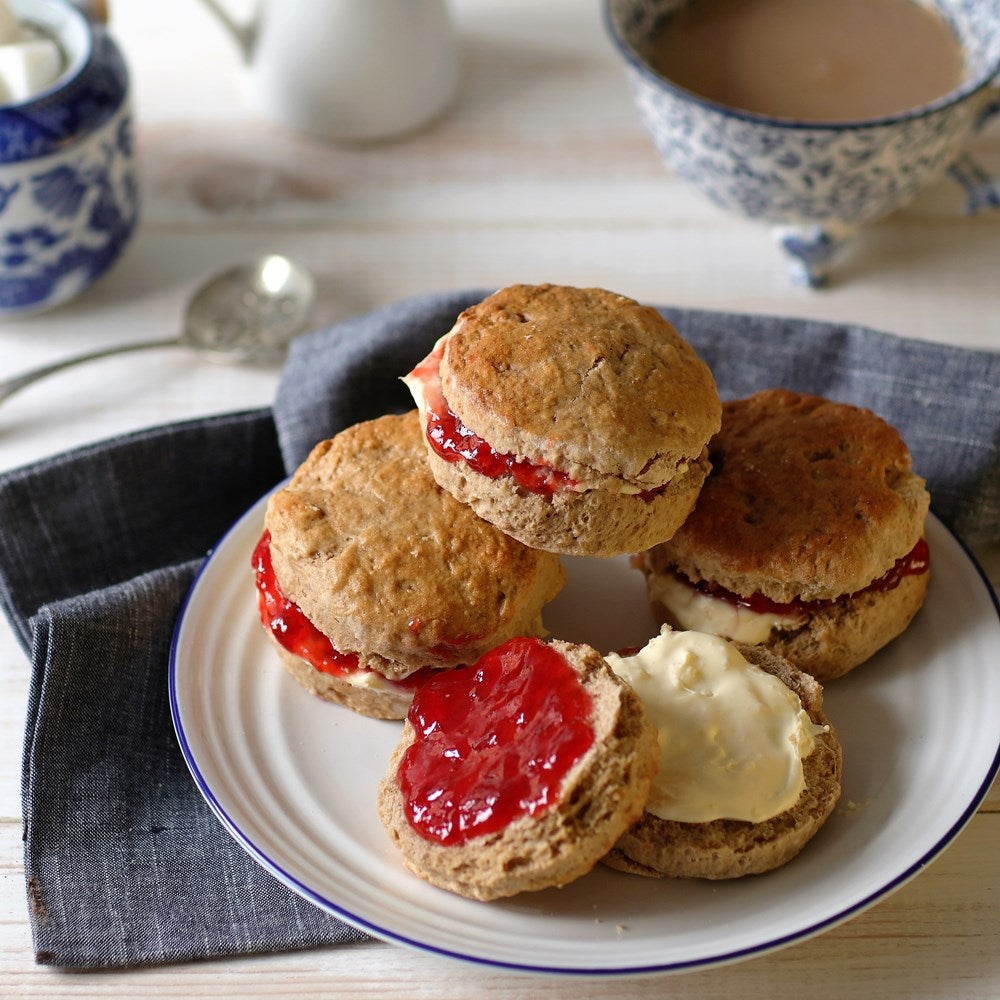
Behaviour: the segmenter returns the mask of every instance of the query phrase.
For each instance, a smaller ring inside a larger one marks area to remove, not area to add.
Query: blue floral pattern
[[[630,76],[640,110],[664,161],[680,177],[696,185],[721,207],[774,223],[834,220],[859,224],[881,216],[902,205],[957,158],[978,109],[973,102],[961,103],[900,123],[840,129],[770,127],[701,105],[694,127],[688,98],[650,84],[642,72],[630,68]]]
[[[95,25],[91,55],[81,71],[62,86],[31,103],[0,109],[0,313],[34,311],[60,304],[93,282],[117,258],[132,235],[139,215],[140,199],[134,159],[133,122],[128,96],[128,77],[120,52],[100,25]]]
[[[128,86],[128,72],[120,51],[102,25],[93,25],[93,45],[89,56],[76,74],[61,84],[59,88],[23,104],[0,108],[0,164],[15,163],[56,153],[68,142],[101,128],[118,110]]]

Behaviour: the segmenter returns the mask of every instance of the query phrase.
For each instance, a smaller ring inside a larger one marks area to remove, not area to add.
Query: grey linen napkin
[[[414,298],[300,339],[291,352],[272,408],[191,421],[117,438],[0,475],[0,602],[31,658],[32,678],[25,730],[23,801],[28,908],[38,962],[73,968],[121,967],[217,956],[249,954],[360,940],[364,935],[297,897],[247,857],[204,804],[185,767],[170,724],[166,682],[171,632],[186,590],[206,553],[238,516],[300,462],[317,441],[354,422],[412,405],[399,380],[466,306],[487,293],[474,290]],[[970,543],[1000,541],[1000,354],[941,347],[847,325],[663,309],[711,365],[725,399],[766,387],[784,386],[870,407],[901,429],[932,492],[935,512]]]

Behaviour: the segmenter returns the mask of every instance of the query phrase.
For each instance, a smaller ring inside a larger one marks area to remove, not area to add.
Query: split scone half
[[[925,600],[929,577],[929,554],[924,534],[929,497],[900,433],[870,410],[783,390],[768,390],[724,404],[721,430],[710,443],[712,469],[691,515],[673,536],[639,557],[654,615],[676,628],[710,631],[738,641],[763,645],[823,682],[845,675],[905,630]]]
[[[709,468],[706,445],[719,426],[721,407],[712,373],[691,347],[656,310],[610,291],[550,285],[505,287],[464,312],[429,355],[404,379],[418,405],[424,426],[429,461],[436,482],[482,517],[529,546],[559,553],[602,556],[638,552],[670,537],[692,509]]]
[[[528,548],[482,520],[436,485],[428,470],[416,411],[360,423],[317,445],[286,486],[269,498],[262,537],[253,556],[261,621],[288,671],[311,692],[371,717],[403,719],[415,689],[432,674],[477,660],[481,654],[514,635],[544,635],[540,609],[562,589],[566,575],[556,556]]]
[[[489,900],[566,884],[591,870],[643,811],[657,761],[656,736],[636,695],[592,647],[517,637],[484,655],[476,664],[432,678],[415,694],[401,738],[378,790],[378,810],[381,821],[410,871],[436,886],[470,898]]]
[[[621,837],[604,861],[608,866],[639,875],[725,879],[766,872],[786,864],[802,850],[824,824],[841,795],[842,754],[838,739],[823,711],[823,693],[818,681],[761,647],[740,646],[708,633],[674,632],[667,627],[634,656],[607,655],[608,663],[635,688],[659,733],[660,764],[643,816]]]

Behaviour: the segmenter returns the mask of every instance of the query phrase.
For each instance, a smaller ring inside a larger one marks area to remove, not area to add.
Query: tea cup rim
[[[692,102],[724,116],[749,123],[794,131],[815,131],[848,132],[900,124],[934,114],[964,102],[990,86],[1000,88],[1000,54],[984,72],[968,80],[939,98],[912,108],[877,117],[829,121],[778,117],[737,108],[714,101],[681,86],[653,69],[648,62],[623,35],[612,13],[613,0],[602,0],[603,17],[607,33],[623,58],[637,71],[654,83]]]

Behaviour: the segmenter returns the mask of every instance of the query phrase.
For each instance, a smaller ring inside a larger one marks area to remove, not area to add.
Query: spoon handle
[[[122,353],[179,345],[181,341],[177,337],[172,338],[118,345],[71,357],[61,361],[38,367],[22,374],[0,382],[0,404],[16,392],[48,375],[58,372],[81,363]]]

